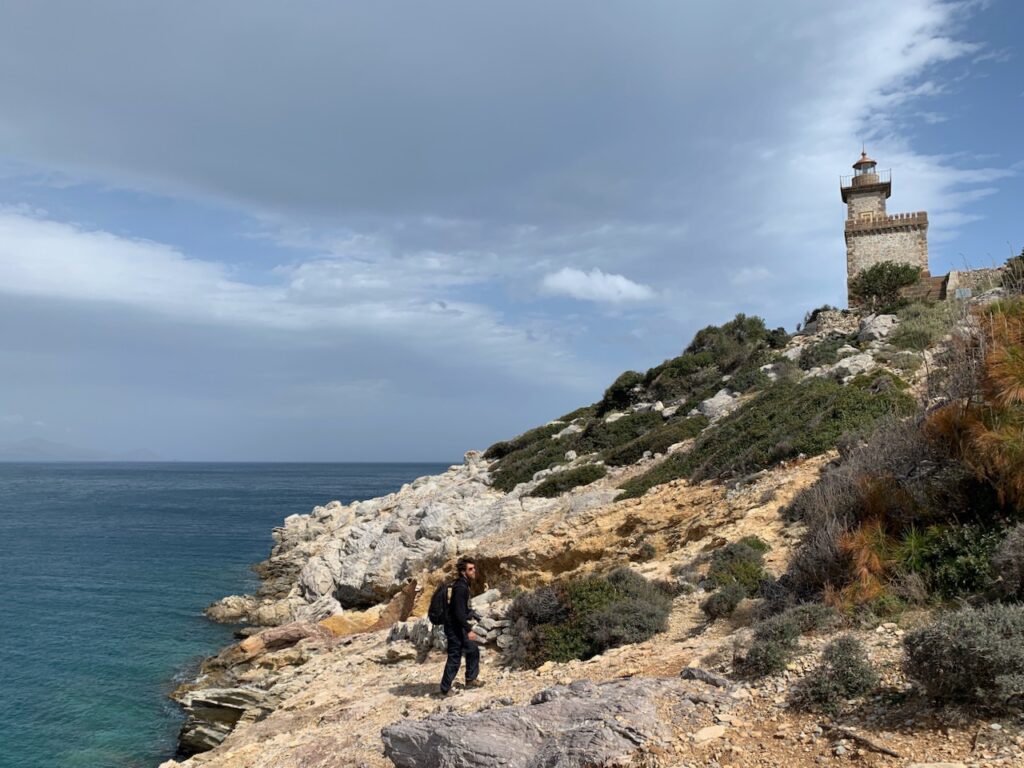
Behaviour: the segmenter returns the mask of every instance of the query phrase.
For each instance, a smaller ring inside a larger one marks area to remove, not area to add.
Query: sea
[[[383,495],[420,476],[441,473],[447,464],[27,463],[0,463],[0,768],[154,768],[173,755],[183,715],[167,695],[180,682],[193,676],[201,660],[233,641],[232,628],[210,622],[201,614],[205,606],[225,595],[251,592],[259,583],[249,567],[267,556],[272,546],[271,530],[288,516],[337,499],[344,503]]]

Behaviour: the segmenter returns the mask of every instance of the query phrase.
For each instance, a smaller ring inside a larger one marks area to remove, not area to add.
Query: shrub
[[[802,325],[805,327],[809,324],[817,320],[818,316],[823,312],[830,311],[837,311],[838,308],[828,304],[826,304],[806,313],[805,312]]]
[[[634,401],[634,391],[643,381],[643,375],[635,371],[630,370],[623,373],[607,388],[602,398],[597,405],[597,415],[603,415],[611,411],[628,408]]]
[[[529,495],[534,497],[551,498],[556,497],[574,488],[592,483],[606,475],[608,469],[602,464],[586,464],[579,467],[558,472],[544,479],[541,483],[537,485]]]
[[[977,609],[967,608],[942,616],[932,624],[910,633],[904,639],[906,653],[905,670],[909,677],[917,681],[929,696],[943,703],[959,703],[974,704],[993,711],[1002,711],[1016,699],[1024,696],[1024,606],[994,604]]]
[[[1002,286],[1011,293],[1018,294],[1024,293],[1024,248],[1021,253],[1008,259],[1005,265],[1001,280]]]
[[[867,694],[878,685],[879,677],[869,662],[863,645],[852,635],[843,635],[832,642],[824,649],[819,666],[804,680],[802,694],[806,701],[830,713],[836,713],[844,700]]]
[[[904,536],[897,548],[896,563],[905,572],[919,574],[930,591],[946,598],[980,593],[988,589],[992,583],[991,566],[994,554],[1003,537],[1003,532],[998,528],[976,525],[954,525],[948,526],[932,526],[922,531],[913,526]]]
[[[640,436],[621,445],[605,450],[602,456],[607,464],[613,466],[622,466],[635,463],[640,460],[645,452],[664,453],[673,445],[696,436],[709,422],[703,415],[689,418],[673,421],[651,430]]]
[[[574,435],[563,450],[571,448],[579,453],[610,452],[636,439],[644,436],[664,425],[664,419],[657,411],[630,414],[607,423],[602,419],[595,419],[589,422],[581,433]]]
[[[767,575],[763,568],[763,556],[770,548],[764,541],[755,536],[749,536],[716,550],[712,555],[708,576],[709,582],[715,587],[738,585],[743,591],[745,596],[752,596],[756,595],[762,581],[766,579]]]
[[[805,604],[796,606],[764,620],[757,625],[752,643],[739,667],[740,671],[752,677],[759,677],[780,672],[785,669],[798,647],[798,640],[800,635],[834,626],[839,620],[835,611],[819,604]]]
[[[878,394],[857,386],[843,386],[837,382],[816,378],[797,384],[779,382],[726,417],[713,429],[703,433],[690,453],[672,455],[659,465],[620,486],[624,492],[619,498],[638,497],[656,485],[684,477],[699,479],[749,472],[769,467],[782,460],[794,458],[800,454],[815,455],[834,447],[842,433],[865,428],[891,413],[908,414],[914,409],[914,400],[896,389]]]
[[[905,307],[898,312],[900,323],[886,339],[889,343],[900,349],[922,351],[934,344],[950,332],[956,319],[955,306],[945,302],[931,303],[915,302]]]
[[[739,583],[731,583],[723,586],[715,591],[701,603],[700,608],[707,616],[711,620],[731,615],[747,595],[746,591]]]
[[[550,437],[565,428],[566,424],[560,423],[551,423],[528,431],[509,441],[501,441],[490,446],[483,454],[485,459],[500,459],[515,452],[523,450],[538,443],[542,444]]]
[[[655,546],[649,542],[642,542],[638,548],[635,559],[644,562],[653,559],[657,553]]]
[[[510,491],[518,484],[530,481],[537,472],[564,462],[565,452],[570,449],[560,440],[552,440],[549,435],[545,440],[527,445],[501,458],[492,473],[492,486],[504,492]]]
[[[510,663],[517,666],[535,667],[547,660],[566,661],[576,658],[585,659],[617,645],[640,642],[666,629],[672,595],[661,585],[647,580],[629,569],[619,569],[605,576],[586,576],[519,595],[510,608],[509,617],[512,622],[512,642],[506,653]]]
[[[888,261],[884,261],[867,268],[856,275],[849,285],[851,298],[857,303],[880,312],[890,312],[904,305],[906,301],[900,295],[901,290],[917,282],[921,273],[921,269],[912,265]]]
[[[838,350],[850,341],[845,337],[830,337],[822,341],[804,346],[796,364],[803,370],[810,370],[816,367],[830,365],[838,360]]]
[[[763,320],[758,317],[748,317],[741,313],[732,320],[719,327],[709,326],[699,331],[685,351],[690,354],[707,353],[722,373],[729,373],[738,368],[755,350],[764,346],[776,349],[783,347],[789,339],[788,334],[781,328],[771,331],[767,329]]]
[[[992,571],[998,578],[996,585],[997,590],[1004,599],[1020,601],[1024,599],[1024,524],[1018,524],[1009,531],[992,558]]]

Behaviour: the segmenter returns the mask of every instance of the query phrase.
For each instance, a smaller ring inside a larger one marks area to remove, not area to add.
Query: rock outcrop
[[[700,704],[715,703],[724,709],[732,703],[728,696],[701,690],[679,679],[626,679],[598,684],[585,680],[546,689],[535,695],[529,705],[497,708],[471,714],[441,713],[418,721],[408,720],[385,727],[381,733],[385,754],[397,768],[490,768],[495,765],[510,768],[553,768],[626,764],[632,755],[649,743],[670,739],[681,721]],[[672,714],[672,724],[667,721],[668,713]]]
[[[343,505],[337,501],[314,509],[310,515],[291,515],[273,532],[276,543],[270,557],[258,569],[270,582],[255,596],[229,596],[207,608],[207,616],[222,621],[244,621],[269,627],[298,619],[319,620],[352,608],[364,608],[386,602],[407,580],[423,570],[439,567],[462,551],[472,550],[478,540],[570,504],[577,510],[608,503],[615,494],[613,488],[574,494],[570,500],[534,498],[525,494],[531,487],[528,483],[506,495],[489,486],[488,464],[478,452],[470,452],[463,463],[440,475],[420,478],[388,496]]]

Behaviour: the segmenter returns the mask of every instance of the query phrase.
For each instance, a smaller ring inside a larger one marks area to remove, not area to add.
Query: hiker
[[[471,558],[461,557],[456,564],[458,577],[452,585],[449,603],[443,626],[447,642],[447,658],[440,686],[440,696],[448,696],[461,664],[462,654],[466,656],[466,688],[482,687],[484,683],[478,679],[480,654],[475,642],[479,638],[472,630],[473,625],[472,620],[479,618],[470,608],[470,584],[476,576],[475,562]]]

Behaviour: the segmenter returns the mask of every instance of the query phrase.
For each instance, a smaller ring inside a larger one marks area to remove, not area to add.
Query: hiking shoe
[[[446,691],[438,689],[434,694],[436,698],[444,699],[453,697],[457,695],[457,691],[454,689],[450,689]]]
[[[465,688],[480,688],[486,686],[485,682],[478,679],[475,679],[466,681]]]

